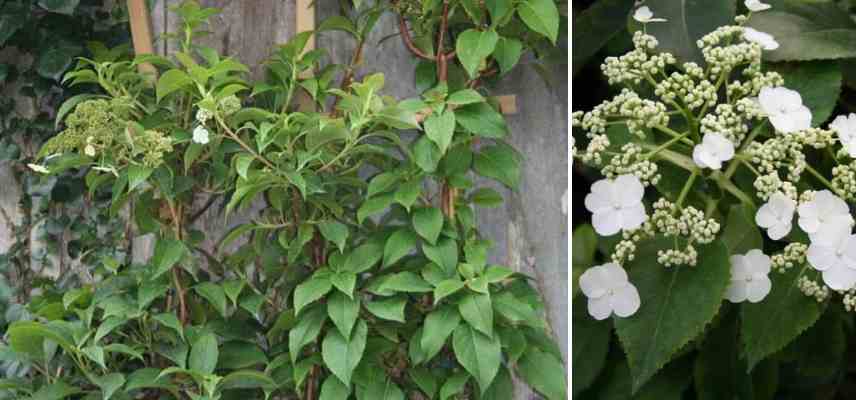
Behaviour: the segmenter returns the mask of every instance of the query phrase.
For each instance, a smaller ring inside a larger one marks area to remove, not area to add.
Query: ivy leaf
[[[350,298],[341,293],[334,293],[329,299],[327,310],[329,316],[343,337],[350,337],[352,329],[357,319],[360,307],[359,301]]]
[[[724,227],[724,231],[721,237],[731,255],[738,254],[743,254],[752,249],[763,249],[763,238],[755,223],[754,214],[749,206],[738,204],[731,207]]]
[[[698,39],[719,27],[732,24],[735,13],[735,2],[730,0],[712,0],[708,1],[684,0],[649,0],[644,4],[649,7],[656,17],[668,19],[668,23],[656,23],[648,24],[647,29],[648,33],[656,37],[659,42],[658,51],[671,53],[681,62],[687,62],[692,61],[704,66],[704,60],[696,43]],[[758,13],[753,16],[753,20],[759,15],[764,13]],[[635,26],[640,26],[634,21]]]
[[[627,354],[633,378],[634,393],[669,361],[678,350],[701,332],[717,313],[730,278],[729,252],[722,242],[698,247],[698,264],[694,267],[683,267],[667,268],[655,262],[657,250],[672,247],[672,241],[666,238],[660,238],[640,245],[635,260],[627,267],[630,281],[635,284],[641,296],[645,301],[634,316],[615,319],[616,331]]]
[[[493,53],[498,40],[498,36],[496,32],[492,30],[480,31],[473,29],[468,29],[459,35],[456,42],[456,50],[458,58],[466,71],[470,77],[476,77],[476,74],[485,58],[489,56]],[[550,2],[553,0],[533,0],[537,2],[545,1]]]
[[[497,144],[498,145],[489,146],[482,148],[476,155],[474,159],[474,168],[476,172],[483,176],[497,180],[512,189],[516,189],[519,183],[520,177],[520,165],[518,156],[510,146]]]
[[[414,230],[422,237],[432,245],[436,244],[438,238],[442,229],[444,220],[442,212],[437,207],[425,207],[416,209],[413,213],[412,222]]]
[[[404,311],[407,304],[407,299],[404,297],[397,297],[399,296],[388,299],[372,301],[365,304],[367,310],[379,318],[392,321],[404,323],[405,319]]]
[[[403,183],[399,186],[394,195],[394,201],[402,205],[409,212],[411,207],[416,201],[421,193],[422,187],[422,182],[418,179],[412,179]]]
[[[500,68],[500,76],[504,75],[510,71],[518,62],[522,53],[523,47],[522,43],[518,40],[513,38],[507,38],[503,37],[498,40],[494,53],[494,56]]]
[[[400,229],[391,234],[384,247],[383,265],[388,266],[394,263],[412,251],[416,246],[418,239],[415,233],[408,229]]]
[[[459,258],[457,243],[454,239],[448,238],[444,238],[439,240],[436,245],[431,245],[427,243],[423,243],[422,248],[425,257],[440,266],[448,275],[452,275],[456,270],[458,264]]]
[[[297,286],[294,291],[294,304],[295,316],[307,305],[319,299],[328,293],[332,288],[332,284],[329,276],[319,276],[317,273],[316,275]]]
[[[216,367],[219,356],[217,337],[212,333],[206,333],[201,336],[193,345],[189,354],[188,365],[191,371],[202,374],[209,374],[213,373]]]
[[[550,400],[561,400],[567,398],[566,379],[565,369],[563,363],[554,355],[536,348],[528,348],[521,357],[517,364],[517,373],[526,383]],[[665,397],[640,397],[641,398],[662,399]]]
[[[329,375],[324,381],[322,385],[319,400],[347,400],[351,392],[351,388],[345,385],[334,375]]]
[[[525,24],[531,29],[543,35],[555,44],[558,35],[559,25],[559,14],[554,0],[524,0],[517,5],[518,14]]]
[[[318,224],[319,230],[324,237],[326,239],[336,245],[340,252],[343,252],[345,244],[349,235],[349,230],[345,225],[337,221],[325,221]]]
[[[455,330],[453,336],[453,347],[455,355],[460,364],[476,379],[483,394],[489,386],[498,372],[502,356],[500,342],[497,338],[482,334],[469,325],[461,324]],[[541,365],[539,369],[545,367]]]
[[[361,320],[357,324],[352,336],[348,340],[338,331],[332,331],[328,332],[322,344],[322,357],[325,364],[335,376],[341,380],[346,386],[350,386],[352,373],[361,360],[366,345],[367,335],[367,326],[365,322]]]
[[[572,73],[574,77],[591,57],[595,55],[604,45],[620,31],[626,29],[628,16],[635,3],[624,0],[602,0],[593,3],[590,7],[577,14],[573,21],[572,28],[572,36],[574,40],[572,51]]]
[[[436,304],[444,298],[458,291],[464,287],[465,283],[461,280],[454,278],[456,279],[447,279],[442,281],[437,284],[434,293],[434,304]]]
[[[447,108],[442,114],[429,116],[424,122],[424,130],[429,139],[433,141],[439,148],[441,155],[445,153],[451,143],[456,123],[454,111]]]
[[[842,59],[856,56],[856,23],[849,19],[849,15],[834,3],[816,3],[808,6],[783,2],[776,2],[771,10],[756,14],[748,21],[747,26],[772,35],[776,38],[780,45],[778,49],[763,53],[766,60],[773,61],[800,61],[824,59]]]
[[[488,336],[493,336],[493,311],[491,299],[489,294],[469,293],[459,302],[459,310],[462,317],[473,327]]]
[[[422,136],[413,144],[413,151],[414,161],[424,172],[433,173],[436,169],[442,155],[439,148],[426,136]]]
[[[475,103],[480,103],[485,102],[485,98],[483,96],[473,89],[464,89],[453,93],[449,95],[446,101],[447,104],[457,106],[462,106]]]
[[[508,130],[505,119],[494,107],[484,101],[463,106],[455,110],[456,120],[462,127],[471,133],[479,136],[496,139],[505,137],[508,133]]]
[[[424,326],[420,343],[422,351],[426,354],[425,360],[429,360],[435,356],[442,348],[446,340],[459,325],[461,317],[457,309],[451,305],[447,305],[436,309],[428,314],[425,319]]]
[[[612,327],[610,321],[598,321],[590,317],[587,311],[587,302],[581,298],[572,302],[573,311],[572,316],[572,360],[570,365],[575,366],[571,369],[572,375],[572,393],[574,397],[593,383],[599,374],[605,363],[608,353]]]
[[[440,389],[440,400],[446,400],[454,397],[464,389],[470,377],[466,372],[461,371],[448,378]]]
[[[761,360],[783,348],[816,322],[821,314],[823,307],[811,297],[805,296],[798,286],[798,280],[803,270],[810,267],[806,265],[792,267],[784,274],[771,271],[772,290],[762,302],[752,304],[748,303],[743,305],[741,336],[748,369],[751,371]]]
[[[842,72],[841,65],[838,61],[830,60],[828,61],[808,61],[789,63],[770,63],[768,70],[780,73],[784,79],[784,86],[800,93],[804,104],[812,111],[812,126],[818,126],[827,121],[831,115],[838,101],[842,85]]]
[[[369,241],[357,247],[354,251],[350,253],[345,263],[345,269],[356,274],[364,272],[370,269],[383,258],[383,246],[375,241]]]

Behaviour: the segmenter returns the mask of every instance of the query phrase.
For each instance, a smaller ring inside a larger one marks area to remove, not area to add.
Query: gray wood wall
[[[567,66],[557,66],[552,73],[552,84],[548,85],[532,68],[524,65],[507,76],[494,94],[513,94],[517,96],[518,113],[508,117],[511,133],[510,141],[525,157],[520,191],[510,192],[494,185],[506,196],[507,202],[502,208],[479,210],[478,219],[482,230],[496,245],[491,261],[507,265],[533,277],[547,305],[549,321],[567,363],[568,357],[568,220],[561,210],[561,197],[567,188],[568,154],[568,129]],[[295,0],[202,0],[203,5],[222,9],[222,13],[212,19],[209,29],[214,33],[203,39],[206,44],[238,59],[252,67],[254,77],[260,77],[262,61],[266,59],[275,45],[284,42],[295,33]],[[378,43],[383,38],[399,33],[394,16],[386,14],[378,23],[366,47],[361,72],[383,72],[386,76],[386,94],[402,98],[418,96],[413,84],[415,61],[397,36]],[[176,31],[177,17],[167,9],[181,1],[177,0],[155,0],[151,14],[156,51],[165,55],[175,50],[176,44],[157,39],[164,33]],[[325,31],[316,40],[316,47],[326,49],[333,62],[345,64],[351,57],[355,43],[343,34]],[[196,229],[212,233],[206,247],[212,248],[220,233],[247,221],[252,210],[226,224],[217,207],[213,207],[197,223]],[[339,12],[339,3],[335,0],[318,0],[315,20],[320,21]],[[15,208],[21,191],[7,190],[0,197],[0,206],[15,219]],[[134,259],[145,260],[151,253],[151,239],[143,237],[134,241]],[[4,227],[0,229],[0,252],[8,248],[11,232]],[[537,399],[536,395],[518,384],[515,399]],[[0,186],[13,187],[10,174],[0,166]]]

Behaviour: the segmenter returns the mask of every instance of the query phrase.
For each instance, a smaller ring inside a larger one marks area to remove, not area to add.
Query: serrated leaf
[[[492,106],[485,102],[480,102],[463,106],[455,110],[456,122],[466,130],[476,135],[484,137],[497,139],[507,136],[508,130],[506,122],[503,116]]]
[[[492,30],[480,31],[473,29],[468,29],[459,35],[456,42],[456,49],[458,58],[464,68],[470,77],[475,77],[480,66],[485,58],[492,54],[494,50],[499,36]],[[553,1],[551,0],[530,0],[533,1]]]
[[[525,24],[533,30],[543,35],[555,43],[557,39],[559,26],[559,16],[558,9],[554,0],[524,0],[517,5],[518,14]]]
[[[602,0],[595,3],[576,15],[571,26],[574,43],[572,50],[572,72],[574,77],[585,66],[588,59],[593,56],[612,38],[619,32],[626,29],[628,16],[635,3],[624,0]]]
[[[461,316],[474,328],[488,336],[493,336],[493,310],[490,294],[469,293],[462,298],[458,306]]]
[[[721,237],[729,251],[729,254],[743,254],[752,249],[763,249],[763,238],[756,225],[754,215],[751,209],[745,205],[738,204],[731,207]]]
[[[442,114],[429,116],[424,122],[424,129],[427,137],[435,143],[439,147],[441,155],[445,153],[452,141],[456,124],[454,111],[447,108]]]
[[[628,264],[629,280],[635,284],[643,301],[638,311],[632,317],[615,319],[616,331],[627,354],[633,378],[634,393],[669,361],[676,352],[704,329],[717,313],[730,278],[729,256],[727,248],[720,242],[698,247],[698,264],[694,267],[679,267],[667,268],[657,263],[656,250],[673,247],[672,240],[662,238],[639,245],[635,261]]]
[[[474,168],[477,173],[483,176],[497,180],[512,189],[516,189],[519,183],[520,177],[520,163],[517,155],[509,146],[503,145],[495,145],[483,148],[475,155],[474,162]]]
[[[359,301],[350,298],[341,293],[334,293],[329,299],[327,307],[328,315],[343,337],[350,337],[352,329],[357,319],[360,307]]]
[[[704,66],[704,60],[700,50],[697,45],[697,40],[721,26],[733,24],[736,6],[734,1],[724,0],[697,1],[693,0],[649,0],[645,4],[654,13],[655,17],[668,19],[667,23],[652,23],[647,26],[647,33],[656,37],[659,42],[658,51],[672,53],[681,62],[692,61]],[[759,16],[764,12],[753,15],[752,20]]]
[[[758,30],[773,35],[780,45],[776,50],[763,52],[765,59],[771,61],[797,61],[850,58],[856,56],[856,47],[853,42],[856,38],[856,25],[838,5],[831,3],[815,3],[810,6],[802,6],[788,2],[778,3],[771,9],[753,16],[746,25]]]

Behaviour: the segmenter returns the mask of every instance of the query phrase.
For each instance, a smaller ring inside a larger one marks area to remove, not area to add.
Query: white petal
[[[615,263],[610,262],[600,266],[606,279],[608,283],[608,288],[619,288],[623,286],[628,283],[628,276],[625,270],[619,265]]]
[[[752,272],[752,276],[756,276],[756,274],[762,274],[766,276],[770,271],[771,267],[771,261],[770,257],[766,255],[759,249],[752,249],[747,252],[744,258],[744,261]]]
[[[628,317],[634,314],[639,308],[641,304],[640,297],[638,291],[634,285],[628,282],[625,286],[620,289],[616,290],[611,298],[612,306],[616,315],[620,317]]]
[[[653,13],[648,6],[642,6],[637,9],[634,13],[633,18],[637,21],[643,23],[651,22],[650,21],[653,16]]]
[[[794,122],[792,117],[785,114],[778,113],[774,114],[770,114],[768,118],[776,130],[782,133],[790,133],[794,132],[798,130],[796,125]]]
[[[841,265],[824,271],[823,272],[823,279],[827,286],[834,290],[847,290],[853,287],[856,282],[856,270],[851,269]]]
[[[614,189],[618,197],[618,204],[625,206],[629,206],[637,204],[641,201],[644,195],[644,187],[637,176],[629,174],[617,176],[614,182]]]
[[[584,202],[586,209],[593,213],[597,213],[609,210],[613,208],[609,198],[602,192],[595,192],[593,191],[585,196]]]
[[[714,133],[709,133],[704,136],[703,141],[705,143],[712,149],[714,153],[720,161],[727,161],[733,158],[735,150],[734,148],[734,144],[723,135]]]
[[[745,256],[737,254],[738,255],[732,255],[729,260],[730,262],[730,274],[731,280],[743,280],[751,275],[751,271],[748,264],[745,259]]]
[[[621,213],[612,210],[595,213],[592,215],[592,225],[597,233],[602,236],[610,236],[619,232],[622,226],[622,222]]]
[[[770,279],[765,275],[758,275],[750,282],[746,284],[747,290],[747,298],[749,302],[756,303],[765,298],[770,291],[772,284]]]
[[[584,295],[589,298],[598,298],[603,296],[607,293],[609,286],[609,277],[605,270],[600,266],[596,266],[586,270],[579,278],[579,286]]]
[[[769,238],[773,240],[779,240],[783,238],[789,234],[792,228],[792,222],[788,222],[786,223],[780,223],[770,227],[767,231]]]
[[[693,150],[693,160],[698,167],[703,168],[711,168],[707,161],[708,161],[707,152],[703,144],[697,144]]]
[[[771,8],[770,4],[763,3],[758,0],[745,0],[744,4],[750,11],[755,12],[763,11]]]
[[[597,320],[603,320],[609,317],[613,311],[610,299],[610,296],[604,296],[597,298],[588,298],[588,311],[591,316]]]
[[[806,255],[810,265],[817,270],[824,271],[838,264],[838,260],[836,256],[834,248],[812,243],[807,250]]]
[[[818,212],[816,204],[812,201],[799,205],[798,210],[799,217],[798,224],[803,231],[810,234],[816,232],[819,228]]]
[[[644,206],[640,203],[633,207],[625,208],[620,210],[622,230],[633,230],[639,228],[648,218],[645,212]]]
[[[775,207],[772,203],[772,199],[759,208],[755,216],[756,224],[760,227],[765,228],[769,228],[779,223],[779,217],[775,211]]]
[[[748,296],[748,289],[745,280],[731,280],[723,297],[733,303],[739,303],[745,301]]]

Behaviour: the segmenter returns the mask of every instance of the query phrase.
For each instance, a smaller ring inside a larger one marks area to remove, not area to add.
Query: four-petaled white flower
[[[852,113],[846,116],[842,115],[837,116],[833,122],[828,126],[837,133],[839,140],[844,148],[846,149],[851,157],[856,157],[856,114]]]
[[[744,4],[750,11],[754,12],[758,12],[770,9],[771,5],[764,3],[759,0],[744,0]]]
[[[201,144],[207,144],[209,141],[209,132],[204,126],[200,125],[194,129],[192,138],[193,142]]]
[[[828,190],[822,190],[816,192],[812,200],[799,205],[798,209],[799,217],[798,224],[802,230],[811,236],[819,232],[826,225],[836,223],[845,223],[848,227],[852,225],[853,220],[846,202]]]
[[[607,319],[613,312],[620,317],[628,317],[634,314],[639,308],[641,303],[638,291],[634,285],[628,281],[628,277],[624,269],[616,263],[609,263],[598,266],[594,266],[585,271],[579,278],[580,289],[588,299],[588,313],[597,320]]]
[[[856,284],[856,235],[851,234],[851,227],[849,223],[843,222],[832,222],[823,227],[819,232],[811,237],[811,243],[806,253],[807,259],[812,267],[822,272],[823,281],[833,290],[848,290]]]
[[[38,164],[30,163],[26,165],[32,170],[36,172],[44,174],[48,174],[50,172],[49,169],[44,166]]]
[[[775,192],[769,199],[756,213],[755,220],[758,226],[767,230],[768,236],[774,240],[778,240],[784,237],[791,231],[793,215],[796,208],[796,203],[790,198],[779,192]]]
[[[752,28],[744,27],[744,31],[743,35],[746,40],[760,45],[762,49],[770,51],[775,50],[779,47],[779,44],[772,35],[764,32],[758,31]]]
[[[730,270],[731,275],[729,285],[726,290],[724,297],[732,303],[739,303],[747,300],[752,303],[757,303],[767,296],[771,289],[772,283],[768,276],[771,269],[771,259],[758,249],[752,249],[744,255],[734,255],[730,257],[731,266]]]
[[[663,18],[654,18],[653,13],[648,6],[642,6],[637,9],[634,14],[633,17],[635,20],[643,24],[651,22],[667,22],[667,20]]]
[[[84,153],[88,156],[90,157],[94,157],[96,154],[96,150],[94,146],[90,144],[87,144],[84,149]]]
[[[709,168],[717,170],[721,168],[723,162],[733,158],[735,151],[733,143],[724,136],[716,133],[709,133],[704,135],[702,142],[694,147],[693,155],[693,159],[698,166],[704,168]]]
[[[803,105],[801,97],[798,92],[782,87],[765,87],[761,89],[758,97],[761,108],[767,115],[774,128],[780,132],[785,133],[790,133],[810,128],[812,116],[810,111],[807,107]]]
[[[563,215],[567,215],[568,213],[568,195],[569,197],[567,188],[561,198],[561,208]]]
[[[641,226],[648,219],[642,201],[644,194],[644,187],[636,175],[619,175],[615,180],[603,179],[596,182],[592,185],[591,191],[584,200],[586,208],[593,213],[592,224],[596,232],[602,236],[610,236],[617,233],[621,230],[632,230]]]

